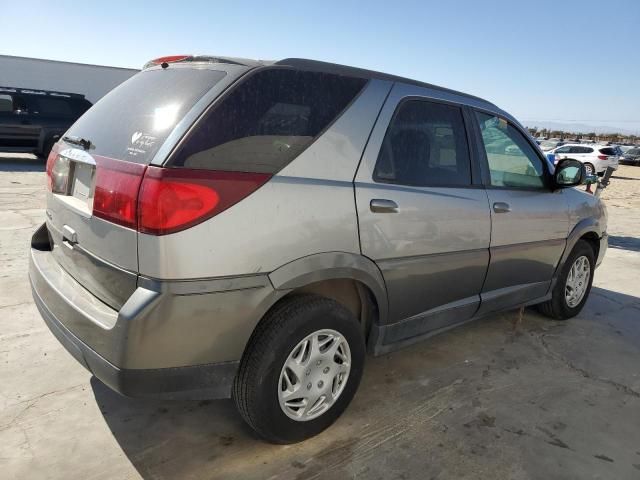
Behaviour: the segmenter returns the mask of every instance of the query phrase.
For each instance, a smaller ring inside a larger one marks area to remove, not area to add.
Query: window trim
[[[538,146],[533,143],[529,135],[520,127],[515,123],[503,115],[491,110],[475,107],[470,107],[473,112],[472,119],[477,138],[481,161],[483,168],[483,184],[485,189],[500,190],[533,191],[537,192],[546,191],[552,191],[552,176],[547,159],[543,155]],[[476,112],[494,116],[505,121],[519,132],[531,147],[542,164],[544,173],[543,177],[544,187],[531,187],[497,186],[491,184],[490,171],[482,134]]]
[[[476,160],[475,152],[472,150],[473,140],[470,134],[471,130],[468,124],[468,120],[465,115],[465,105],[445,100],[429,98],[417,95],[408,95],[400,99],[396,104],[392,115],[386,127],[371,175],[371,179],[375,184],[384,185],[393,185],[401,187],[416,188],[416,189],[427,188],[482,188],[481,184],[478,180],[478,171],[473,167]],[[426,103],[438,104],[453,107],[459,110],[463,128],[466,131],[464,137],[467,144],[467,149],[469,161],[469,167],[470,183],[462,185],[458,184],[409,184],[392,180],[382,180],[377,178],[375,173],[386,138],[390,128],[404,104],[411,101],[418,101]]]
[[[303,72],[324,74],[328,72],[314,70],[312,69],[302,69],[284,65],[269,65],[251,69],[241,75],[229,85],[206,106],[180,138],[175,143],[170,151],[166,156],[166,160],[162,166],[176,168],[185,168],[180,166],[175,167],[174,163],[179,153],[184,145],[198,129],[212,111],[225,101],[236,89],[256,75],[265,71],[276,70],[287,70]],[[342,117],[369,87],[371,80],[367,78],[353,75],[345,75],[330,73],[339,77],[355,78],[364,80],[364,84],[360,90],[332,120],[328,125],[317,134],[305,148],[286,165],[290,164],[302,155]],[[272,174],[276,175],[279,171]]]

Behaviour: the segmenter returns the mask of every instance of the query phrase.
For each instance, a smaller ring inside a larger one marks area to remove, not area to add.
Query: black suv
[[[75,121],[93,105],[83,95],[70,93],[17,88],[0,87],[0,151],[11,152],[33,153],[46,157],[54,144]]]

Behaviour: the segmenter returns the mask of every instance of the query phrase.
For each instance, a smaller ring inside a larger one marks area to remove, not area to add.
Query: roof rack
[[[75,98],[85,98],[85,95],[75,93],[54,91],[38,89],[21,88],[13,87],[4,87],[0,86],[0,93],[17,93],[27,95],[48,96],[52,97]]]

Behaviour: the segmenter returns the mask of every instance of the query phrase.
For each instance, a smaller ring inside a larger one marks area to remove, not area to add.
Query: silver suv
[[[565,320],[579,313],[588,298],[595,267],[602,261],[607,245],[605,208],[598,198],[572,188],[584,179],[584,166],[575,160],[563,160],[552,173],[541,151],[514,118],[486,100],[420,82],[356,68],[299,59],[269,62],[207,57],[160,58],[103,98],[71,127],[49,156],[46,221],[34,234],[31,247],[30,277],[35,301],[47,325],[68,351],[100,380],[123,395],[174,398],[233,398],[242,417],[265,439],[278,443],[297,442],[323,431],[345,410],[359,386],[366,353],[379,355],[495,312],[533,304],[550,317]]]

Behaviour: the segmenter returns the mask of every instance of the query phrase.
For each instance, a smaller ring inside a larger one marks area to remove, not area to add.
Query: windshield
[[[542,141],[540,144],[540,147],[545,151],[550,150],[556,147],[557,143],[557,142]]]
[[[225,72],[203,69],[175,69],[144,70],[110,92],[85,113],[70,129],[65,135],[85,139],[91,142],[90,153],[138,163],[148,164],[176,125],[201,97],[225,76]]]

